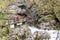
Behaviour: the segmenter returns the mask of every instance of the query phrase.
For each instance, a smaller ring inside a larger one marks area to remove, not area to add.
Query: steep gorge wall
[[[60,22],[60,0],[2,0],[4,1],[0,0],[0,5],[1,3],[0,8],[0,12],[4,10],[4,8],[5,8],[10,5],[15,4],[20,4],[18,3],[25,4],[27,7],[28,8],[30,9],[32,13],[36,13],[34,12],[41,14],[46,15],[44,14],[51,15],[55,15],[59,20]]]

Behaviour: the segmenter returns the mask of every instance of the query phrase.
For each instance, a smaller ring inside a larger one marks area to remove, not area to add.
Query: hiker
[[[33,14],[32,12],[33,21],[33,25],[37,27],[38,27],[39,21],[38,21],[41,17],[41,15],[39,13],[35,12]]]
[[[37,20],[38,18],[38,14],[33,14],[34,19]]]
[[[19,24],[19,18],[20,17],[16,16],[14,18],[14,24],[16,27],[18,22]]]
[[[38,14],[37,13],[33,13],[32,15],[35,22],[36,22],[38,18]]]

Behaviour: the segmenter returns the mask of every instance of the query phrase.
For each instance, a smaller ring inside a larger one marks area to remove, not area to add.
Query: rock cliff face
[[[46,22],[46,21],[49,21],[49,22],[53,20],[55,20],[56,21],[56,23],[58,22],[59,23],[60,20],[60,13],[59,13],[59,10],[60,10],[60,5],[59,5],[60,1],[59,0],[8,0],[8,3],[7,3],[7,0],[4,1],[0,0],[3,2],[1,3],[1,7],[6,6],[0,11],[3,12],[4,14],[1,15],[4,15],[3,18],[0,19],[9,19],[10,20],[10,19],[13,19],[13,15],[16,16],[16,14],[18,14],[18,13],[25,13],[26,12],[26,14],[24,14],[24,16],[21,19],[20,21],[23,20],[24,21],[24,20],[26,21],[26,20],[29,20],[29,21],[26,22],[31,22],[34,21],[33,23],[35,23],[34,25],[38,24],[37,25],[40,24],[40,22],[45,21]],[[26,9],[22,9],[18,7],[20,4],[24,4],[26,6]],[[25,16],[28,15],[28,18],[26,17]],[[6,4],[3,4],[3,3],[6,3]],[[6,14],[5,16],[4,14]],[[11,13],[11,14],[8,14]],[[13,14],[13,15],[10,15]],[[19,14],[22,15],[22,14]],[[2,5],[4,5],[2,6]],[[7,15],[9,15],[7,16]],[[28,19],[28,18],[30,18]],[[27,10],[26,10],[27,9]],[[6,11],[7,10],[7,11]],[[6,12],[5,11],[6,11]],[[27,11],[27,12],[26,12]],[[29,12],[28,11],[29,11]],[[5,12],[5,13],[4,13]],[[31,19],[31,20],[30,20]],[[35,23],[36,22],[36,23]]]
[[[21,4],[25,4],[27,8],[32,12],[30,13],[36,13],[44,15],[53,15],[54,16],[55,15],[58,19],[59,20],[60,20],[59,15],[60,15],[59,12],[60,6],[59,5],[60,1],[58,0],[36,0],[38,1],[34,0],[12,0],[14,1],[11,0],[9,4],[10,5],[15,4],[16,5]]]
[[[28,25],[27,27],[25,26],[29,24],[30,26],[31,24],[35,27],[43,29],[50,29],[48,30],[53,29],[58,29],[59,26],[60,28],[59,24],[60,26],[59,22],[60,24],[60,0],[0,0],[0,40],[5,40],[3,39],[8,40],[6,39],[11,40],[38,40],[42,39],[40,40],[47,39],[48,40],[50,37],[48,33],[46,32],[41,32],[37,31],[33,34],[32,35],[30,28],[29,30]],[[26,25],[18,25],[17,28],[16,28],[9,30],[10,28],[9,27],[10,25],[8,24],[14,23],[14,19],[12,19],[16,16],[20,17],[19,18],[19,22],[25,23],[26,21]],[[32,29],[34,29],[33,27]],[[8,39],[7,37],[8,35]]]
[[[36,13],[37,12],[39,14],[44,14],[45,15],[50,14],[54,15],[60,20],[59,16],[60,4],[59,6],[60,1],[58,0],[36,0],[38,1],[34,0],[5,0],[3,1],[1,0],[0,5],[1,3],[0,8],[0,10],[3,12],[6,7],[13,4],[19,5],[17,4],[25,4],[27,8],[29,8],[30,9],[32,13]]]

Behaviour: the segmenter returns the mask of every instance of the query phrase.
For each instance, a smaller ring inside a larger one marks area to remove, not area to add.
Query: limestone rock
[[[34,40],[38,40],[49,39],[50,37],[49,33],[45,31],[36,31],[33,35]],[[45,37],[45,35],[46,35],[46,36]],[[48,35],[48,36],[47,37],[47,35]]]
[[[26,26],[28,25],[22,25],[22,27],[16,28],[9,31],[13,31],[8,34],[10,35],[9,40],[11,36],[12,37],[15,36],[14,39],[16,37],[18,37],[19,40],[22,39],[23,40],[28,37],[29,37],[30,34],[31,36],[31,30]],[[12,39],[13,39],[13,38],[12,38]]]

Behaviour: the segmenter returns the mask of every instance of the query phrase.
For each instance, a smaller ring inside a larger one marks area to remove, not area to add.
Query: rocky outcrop
[[[34,40],[39,40],[48,39],[49,40],[50,36],[48,32],[41,31],[38,31],[34,32],[33,36]],[[46,36],[45,37],[45,35],[46,35]]]
[[[20,40],[20,39],[23,40],[31,35],[31,30],[28,27],[27,25],[22,25],[21,27],[18,27],[14,29],[10,29],[10,33],[9,33],[9,40],[13,40],[13,39],[15,40],[14,38],[16,38],[17,40]],[[14,38],[11,37],[14,37]],[[12,39],[11,39],[12,38]]]
[[[21,40],[38,40],[49,39],[50,38],[50,34],[48,32],[44,31],[36,31],[33,33],[32,34],[31,29],[29,29],[28,25],[23,25],[21,26],[20,26],[14,29],[10,29],[9,32],[10,32],[8,36],[8,40],[14,40],[12,39],[16,40],[14,39]]]
[[[21,4],[25,4],[28,9],[29,7],[29,9],[32,13],[36,13],[45,15],[49,14],[48,15],[50,14],[55,15],[58,19],[59,21],[60,18],[59,17],[60,13],[59,15],[60,6],[59,5],[60,1],[58,0],[36,0],[38,1],[34,0],[9,0],[11,1],[7,0],[9,1],[7,2],[9,3],[5,2],[8,1],[6,0],[4,1],[0,1],[2,2],[1,5],[3,8],[1,11],[5,9],[3,6],[9,5],[8,6],[15,4],[16,5]],[[4,4],[6,3],[8,4]],[[1,7],[0,6],[0,8],[1,8]],[[14,13],[14,12],[13,11],[13,13]]]

